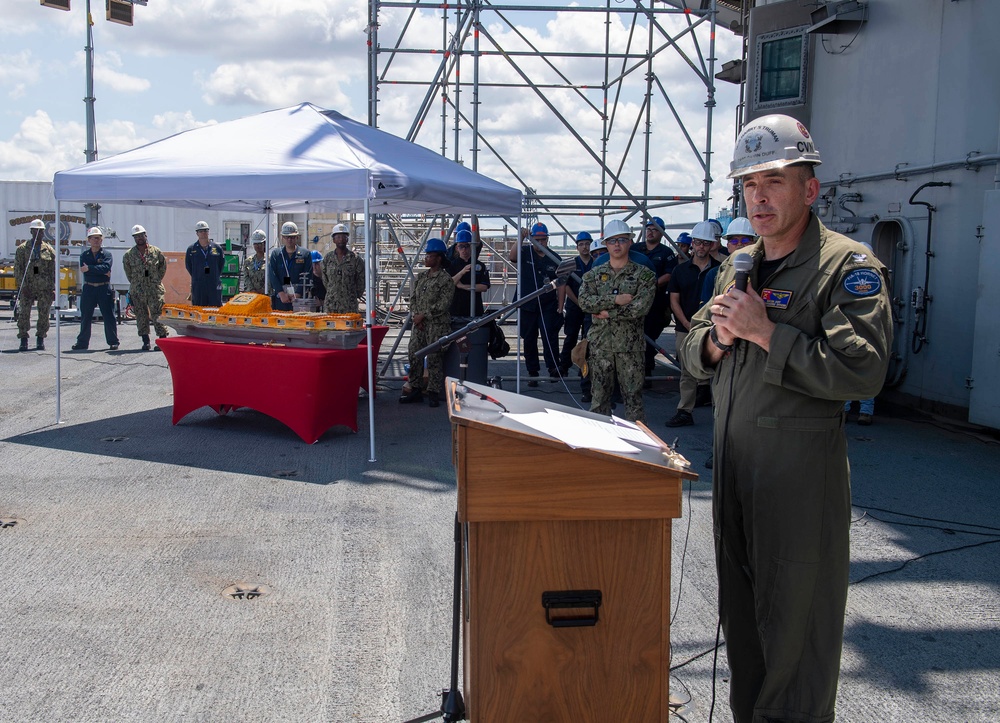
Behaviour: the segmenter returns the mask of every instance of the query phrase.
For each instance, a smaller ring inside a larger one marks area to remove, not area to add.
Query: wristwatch
[[[718,339],[716,327],[713,325],[710,332],[710,339],[715,346],[724,353],[728,353],[732,351],[733,347],[733,344],[725,345]]]

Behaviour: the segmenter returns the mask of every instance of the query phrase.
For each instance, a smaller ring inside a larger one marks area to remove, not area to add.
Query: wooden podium
[[[464,695],[469,720],[484,723],[551,721],[572,723],[620,721],[668,721],[671,518],[680,517],[682,480],[698,476],[670,465],[658,449],[644,446],[639,454],[620,454],[573,448],[501,415],[498,405],[456,391],[451,378],[446,384],[453,435],[453,458],[458,480],[458,516],[463,525],[466,547],[463,579]],[[598,419],[597,415],[478,385],[464,385],[494,398],[515,414],[551,409]]]

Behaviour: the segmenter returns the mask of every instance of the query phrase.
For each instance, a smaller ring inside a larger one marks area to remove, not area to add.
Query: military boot
[[[434,391],[429,391],[427,397],[428,395],[428,407],[435,408],[439,406],[439,396],[438,392]]]
[[[20,339],[20,342],[19,351],[27,351],[28,349],[28,339],[25,337]]]
[[[142,351],[150,351],[151,349],[150,342],[150,338],[148,334],[145,334],[141,336],[143,342],[142,347]]]
[[[422,401],[423,397],[422,391],[419,389],[404,392],[399,399],[399,403],[404,404],[416,403]]]
[[[43,337],[36,337],[36,350],[42,351],[45,350],[44,339]],[[24,341],[27,342],[26,338]]]

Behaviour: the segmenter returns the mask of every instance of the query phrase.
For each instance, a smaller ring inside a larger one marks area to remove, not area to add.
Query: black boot
[[[438,392],[434,391],[428,391],[428,406],[432,408],[439,407],[439,396]]]
[[[28,341],[27,337],[25,337],[20,339],[20,342],[19,351],[27,351],[28,349]]]
[[[404,404],[416,403],[422,401],[423,397],[422,391],[420,389],[416,389],[404,394],[399,398],[399,403]]]
[[[42,351],[45,350],[44,339],[43,337],[36,337],[36,350]],[[28,340],[23,340],[26,341]]]
[[[142,347],[142,351],[149,351],[151,350],[149,334],[145,334],[141,336],[143,342]]]

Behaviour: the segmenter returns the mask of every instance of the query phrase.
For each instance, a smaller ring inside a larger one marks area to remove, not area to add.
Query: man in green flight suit
[[[52,245],[44,241],[45,223],[40,219],[34,219],[28,228],[32,239],[18,246],[15,252],[14,279],[18,287],[18,307],[17,318],[18,336],[20,340],[19,351],[28,351],[28,333],[30,329],[30,312],[33,302],[37,303],[36,350],[45,350],[44,340],[49,328],[49,313],[53,299],[55,284],[55,251]]]
[[[813,171],[821,158],[806,127],[791,117],[771,114],[749,122],[738,137],[730,177],[742,179],[747,215],[760,240],[724,261],[716,279],[713,298],[694,315],[690,331],[678,351],[683,363],[697,378],[712,378],[716,408],[713,475],[713,508],[720,616],[731,671],[730,704],[735,722],[800,721],[827,723],[834,720],[849,572],[850,480],[842,409],[846,400],[873,397],[883,384],[891,347],[892,323],[885,268],[862,244],[826,229],[810,209],[821,189]],[[735,268],[745,262],[750,271],[737,275]]]
[[[610,258],[608,264],[595,266],[583,276],[578,299],[579,309],[592,315],[592,325],[587,335],[589,351],[588,364],[592,381],[591,411],[604,415],[609,415],[616,378],[625,404],[625,417],[632,421],[645,421],[642,393],[644,377],[644,318],[653,303],[656,292],[656,275],[650,268],[639,264],[628,258],[633,236],[627,224],[620,220],[612,220],[604,228],[604,239]]]
[[[142,339],[142,351],[150,351],[149,329],[152,322],[158,338],[166,338],[169,333],[167,327],[158,321],[164,303],[165,291],[162,280],[166,273],[167,264],[165,255],[156,247],[148,243],[147,234],[143,226],[137,224],[131,229],[135,245],[123,255],[123,268],[130,285],[129,293],[136,320],[138,334]],[[161,349],[156,345],[156,352]]]
[[[423,377],[423,357],[416,356],[416,352],[451,332],[451,319],[449,311],[455,290],[454,282],[444,266],[447,250],[443,241],[438,238],[431,238],[426,242],[424,264],[428,269],[416,277],[413,293],[410,298],[410,309],[412,316],[412,325],[408,347],[410,369],[408,382],[409,390],[404,392],[399,401],[404,404],[422,401],[425,384]],[[428,379],[426,383],[429,407],[437,407],[444,386],[443,361],[443,351],[438,351],[427,355]]]

